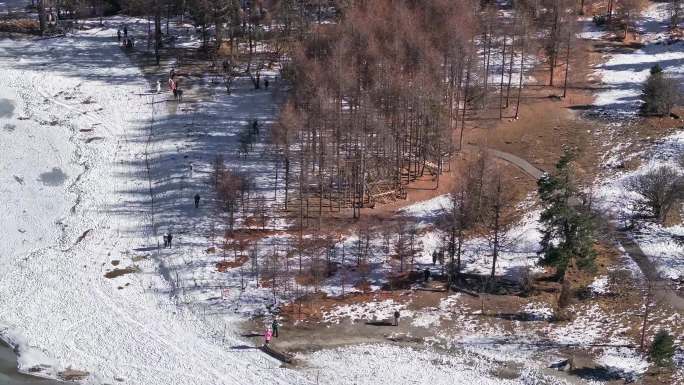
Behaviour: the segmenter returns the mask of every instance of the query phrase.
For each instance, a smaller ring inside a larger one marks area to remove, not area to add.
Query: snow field
[[[509,385],[540,383],[551,385],[565,385],[570,383],[542,373],[537,369],[525,366],[514,371],[513,378],[506,378],[501,375],[497,376],[497,370],[506,365],[493,359],[475,354],[471,351],[466,354],[456,351],[443,354],[431,349],[422,350],[385,345],[361,345],[350,347],[318,351],[306,356],[312,368],[307,371],[309,379],[319,381],[320,384],[336,384],[341,383],[363,385],[394,384],[446,384]]]
[[[657,142],[651,149],[640,155],[641,164],[637,170],[625,172],[614,173],[598,182],[594,189],[596,200],[602,209],[610,213],[621,224],[628,224],[635,213],[633,203],[638,199],[638,195],[628,190],[628,181],[637,175],[641,175],[664,165],[671,166],[683,173],[684,171],[675,161],[680,154],[684,153],[684,132],[680,131]],[[676,226],[666,227],[653,223],[643,222],[638,224],[633,236],[643,251],[654,261],[660,274],[664,278],[677,280],[684,276],[684,245],[676,240],[684,235],[684,227],[680,225]]]
[[[84,384],[114,383],[121,380],[133,384],[195,384],[200,377],[204,384],[238,384],[247,383],[286,384],[307,383],[295,372],[279,368],[279,363],[258,351],[233,348],[244,345],[237,324],[243,319],[231,310],[205,303],[178,307],[183,300],[193,301],[189,277],[182,277],[179,267],[196,262],[186,257],[201,255],[207,244],[204,233],[177,232],[177,249],[157,251],[158,234],[175,223],[191,224],[198,231],[202,225],[189,202],[194,192],[183,192],[183,177],[188,168],[183,154],[202,144],[198,134],[181,130],[191,117],[174,115],[185,110],[163,108],[168,95],[150,95],[149,86],[136,67],[130,64],[116,44],[113,25],[103,28],[98,27],[53,41],[5,42],[0,46],[2,66],[14,72],[12,90],[21,90],[23,101],[45,101],[28,111],[31,120],[39,123],[52,115],[59,118],[55,128],[73,133],[78,162],[87,171],[68,183],[78,194],[73,211],[64,209],[61,232],[45,247],[27,252],[20,249],[3,250],[0,271],[0,337],[18,347],[21,371],[43,366],[42,375],[54,377],[68,367],[89,372]],[[226,110],[232,120],[216,120],[217,125],[240,128],[254,117],[265,119],[272,109],[256,113],[235,102],[242,100],[248,105],[268,106],[269,95],[252,93],[245,85]],[[104,274],[115,269],[114,262],[121,268],[129,267],[140,272],[107,279]],[[208,154],[198,162],[197,174],[202,175],[202,162],[208,164],[215,154]],[[70,158],[75,151],[65,146],[54,151]],[[151,185],[145,167],[146,155],[151,164]],[[209,126],[200,135],[211,135],[218,126]],[[156,202],[155,211],[151,209],[150,186]],[[207,108],[225,108],[221,100]],[[43,233],[37,226],[26,233]],[[22,200],[20,207],[30,207]]]
[[[601,113],[610,116],[615,115],[625,118],[636,114],[641,103],[639,98],[643,81],[647,78],[650,68],[657,63],[668,73],[673,75],[681,83],[684,72],[684,42],[680,41],[671,44],[667,43],[667,28],[669,16],[668,3],[664,2],[651,3],[638,22],[637,28],[644,46],[631,52],[621,53],[611,53],[607,55],[608,59],[597,67],[595,74],[605,86],[604,90],[598,92],[593,104],[599,107]],[[584,33],[591,37],[595,37],[598,32],[595,27],[588,25]]]

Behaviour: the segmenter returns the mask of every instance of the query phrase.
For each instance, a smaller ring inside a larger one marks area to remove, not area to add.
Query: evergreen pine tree
[[[657,366],[662,367],[669,366],[671,365],[675,350],[673,337],[665,330],[661,330],[656,334],[649,353],[651,359]]]
[[[642,91],[642,97],[643,103],[641,107],[641,114],[662,116],[670,114],[673,107],[679,101],[679,90],[675,81],[667,74],[663,70],[657,63],[650,70],[649,76],[645,82]]]
[[[566,151],[561,157],[557,164],[554,174],[542,177],[538,182],[538,191],[544,208],[540,216],[543,234],[540,252],[543,256],[540,263],[544,265],[556,267],[557,277],[562,280],[570,263],[575,259],[579,268],[588,268],[593,267],[594,253],[593,249],[594,239],[594,228],[592,219],[587,211],[578,201],[578,190],[573,177],[572,164],[575,155],[570,152]]]

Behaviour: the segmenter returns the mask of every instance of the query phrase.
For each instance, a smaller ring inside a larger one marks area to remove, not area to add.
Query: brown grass
[[[14,33],[31,34],[36,35],[40,34],[40,30],[38,21],[30,19],[12,19],[8,20],[0,20],[0,32]]]
[[[89,376],[89,373],[86,371],[76,370],[69,367],[63,371],[58,373],[59,378],[65,381],[79,381],[83,380]]]
[[[107,272],[105,275],[106,278],[111,279],[126,275],[127,274],[138,272],[139,270],[138,268],[134,266],[130,266],[122,269],[118,269],[118,268]]]
[[[216,268],[218,272],[225,272],[230,269],[236,268],[242,266],[249,260],[248,256],[244,255],[240,255],[233,261],[224,261],[216,263]]]

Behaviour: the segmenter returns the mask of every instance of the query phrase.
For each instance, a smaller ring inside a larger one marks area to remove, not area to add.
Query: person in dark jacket
[[[168,248],[171,248],[172,242],[173,237],[171,233],[169,232],[167,236],[168,244]]]
[[[117,37],[119,42],[121,42],[121,30],[119,29],[117,29]]]
[[[197,194],[195,194],[194,198],[195,208],[199,208],[200,196],[197,192]]]
[[[394,326],[398,326],[399,324],[399,322],[400,312],[397,310],[396,309],[393,315],[394,317]]]
[[[278,338],[279,334],[279,325],[277,319],[274,319],[272,322],[271,328],[273,332],[273,336],[277,338]]]
[[[428,282],[428,281],[430,277],[430,270],[426,268],[424,271],[424,281],[427,282]]]
[[[252,124],[252,128],[254,133],[257,135],[259,135],[259,125],[258,120],[255,119]]]

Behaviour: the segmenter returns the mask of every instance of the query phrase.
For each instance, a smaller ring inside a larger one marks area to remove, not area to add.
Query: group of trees
[[[576,17],[590,2],[567,0],[518,0],[504,15],[494,1],[407,0],[220,0],[94,0],[87,2],[94,9],[104,3],[153,18],[157,61],[163,37],[162,19],[188,15],[201,32],[205,48],[218,52],[228,43],[228,52],[221,65],[228,92],[237,73],[247,74],[258,89],[265,62],[281,61],[285,78],[292,84],[292,93],[270,135],[278,154],[286,209],[299,214],[300,231],[311,210],[319,215],[351,208],[353,217],[359,217],[361,208],[403,196],[407,184],[427,174],[438,182],[452,155],[461,148],[464,130],[469,120],[486,110],[498,112],[500,119],[509,108],[517,115],[528,57],[542,55],[548,68],[548,85],[567,87],[570,64],[575,47]],[[481,159],[464,174],[465,181],[452,194],[452,207],[447,215],[445,248],[452,272],[460,272],[463,239],[474,230],[487,235],[491,248],[493,278],[499,253],[506,241],[505,234],[511,219],[505,209],[512,201],[506,176]],[[570,157],[563,157],[555,174],[540,180],[539,191],[547,207],[541,219],[545,227],[544,262],[556,267],[561,277],[573,259],[582,265],[592,260],[591,218],[581,204],[576,204],[578,193],[569,172]],[[228,170],[217,170],[216,186],[222,207],[230,213],[229,228],[234,228],[234,216],[249,191],[249,178]],[[645,88],[646,111],[659,112],[672,108],[662,95],[668,77],[656,70]],[[630,20],[639,4],[628,0],[608,0],[608,20],[618,13],[621,20]],[[249,153],[255,134],[247,128],[241,138],[241,152]],[[410,242],[408,229],[396,242]],[[53,0],[61,5],[77,0]]]
[[[643,103],[641,107],[641,113],[645,115],[666,116],[670,114],[674,106],[681,102],[681,89],[679,81],[669,74],[665,73],[659,65],[655,65],[650,70],[649,76],[644,83],[642,91],[642,99]]]
[[[463,265],[463,247],[467,238],[476,235],[481,235],[488,240],[491,262],[491,268],[489,276],[490,283],[494,284],[498,257],[501,252],[512,240],[507,238],[507,234],[514,222],[515,218],[513,207],[516,197],[512,179],[482,151],[464,167],[460,183],[456,185],[450,196],[450,205],[445,210],[441,226],[445,236],[443,243],[448,259],[448,274],[451,281],[458,281]]]
[[[346,11],[339,23],[315,25],[308,37],[295,51],[289,79],[294,85],[291,99],[282,114],[275,137],[281,145],[286,164],[296,163],[299,194],[315,201],[319,211],[351,208],[356,218],[362,206],[403,195],[403,185],[428,172],[438,176],[452,149],[452,133],[458,117],[458,105],[468,99],[462,80],[473,75],[474,31],[471,2],[430,1],[423,3],[380,1],[360,2]],[[293,142],[297,143],[295,152],[290,147]],[[291,176],[286,168],[286,179]]]
[[[38,12],[40,30],[41,34],[47,33],[50,28],[50,22],[58,23],[62,20],[68,19],[77,20],[80,18],[93,17],[102,17],[106,14],[110,14],[119,10],[121,5],[118,0],[32,0],[31,7],[35,8]]]
[[[567,89],[569,65],[574,47],[576,5],[575,1],[520,1],[505,17],[494,2],[430,0],[421,2],[402,0],[359,1],[336,7],[334,23],[313,24],[301,41],[294,45],[289,64],[283,74],[294,85],[290,100],[283,110],[273,138],[281,150],[287,189],[294,186],[298,196],[286,192],[288,208],[295,210],[303,206],[315,210],[315,214],[351,209],[353,217],[359,217],[361,208],[405,196],[405,185],[428,174],[439,185],[439,175],[446,169],[453,154],[461,149],[464,130],[473,117],[494,112],[502,119],[508,109],[517,116],[527,60],[538,52],[544,54],[549,70],[549,84]],[[564,69],[562,82],[557,81],[559,67]],[[542,38],[529,39],[534,34]]]
[[[498,254],[513,240],[507,239],[507,235],[516,218],[515,211],[512,207],[515,200],[513,181],[500,169],[481,154],[478,158],[466,167],[462,180],[451,193],[451,206],[446,210],[442,227],[446,237],[444,244],[448,254],[450,271],[456,278],[461,271],[463,246],[466,239],[474,234],[483,235],[488,241],[491,260],[490,282],[494,282]],[[566,273],[571,266],[581,269],[592,269],[595,255],[594,246],[596,241],[594,217],[582,193],[574,168],[575,153],[567,150],[559,160],[554,171],[538,180],[538,191],[542,205],[540,217],[542,240],[540,246],[541,264],[555,268],[557,279],[563,281]]]
[[[258,25],[271,25],[269,44],[286,46],[284,75],[294,88],[271,134],[279,153],[286,209],[298,215],[300,234],[311,211],[320,216],[350,208],[354,217],[359,217],[361,208],[403,196],[406,184],[428,173],[438,181],[452,154],[460,149],[466,123],[482,111],[493,108],[502,118],[504,110],[519,102],[526,57],[540,51],[547,57],[550,84],[555,84],[558,66],[565,69],[563,86],[567,86],[567,74],[575,37],[573,20],[578,8],[574,1],[516,2],[512,17],[502,17],[495,5],[487,2],[432,0],[423,2],[382,0],[374,1],[325,2],[327,7],[307,8],[296,2],[256,2],[252,5],[264,7],[258,11],[241,9],[231,27],[232,16],[227,19],[194,17],[198,20],[220,22],[230,38],[244,36],[243,44],[251,49],[253,32],[255,43],[264,36]],[[505,236],[512,220],[510,179],[482,156],[466,169],[463,182],[452,194],[452,207],[445,216],[445,248],[451,274],[460,272],[464,238],[476,232],[485,236],[490,244],[492,266],[490,277],[494,279],[498,256],[508,241]],[[590,259],[590,231],[583,211],[571,205],[569,196],[577,192],[566,177],[551,178],[543,189],[549,201],[548,227],[546,258],[563,276],[571,258]],[[410,228],[400,226],[393,240],[401,272],[416,253]],[[564,189],[564,200],[557,199],[553,189]],[[564,240],[558,247],[550,240],[557,236]],[[245,12],[257,15],[245,20]],[[528,38],[535,33],[543,39]],[[322,23],[325,18],[334,23]]]

